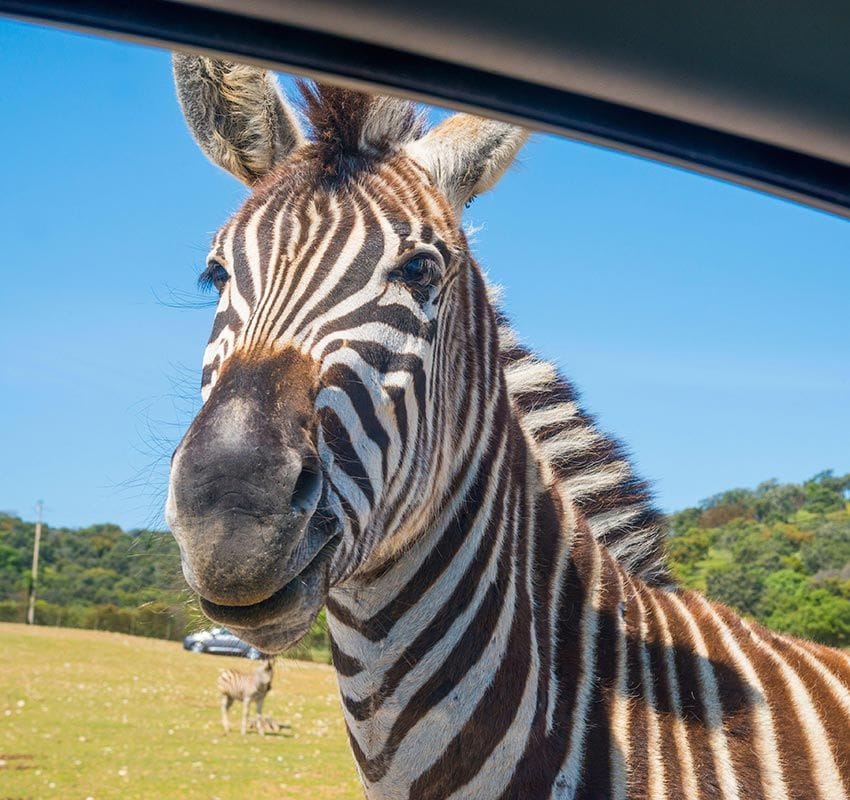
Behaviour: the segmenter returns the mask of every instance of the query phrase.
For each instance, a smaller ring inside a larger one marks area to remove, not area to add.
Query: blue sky
[[[586,407],[629,445],[642,474],[654,482],[662,508],[677,509],[733,485],[754,485],[764,479],[801,480],[824,468],[850,471],[850,321],[850,222],[667,167],[548,136],[537,136],[493,194],[479,198],[466,214],[477,225],[476,252],[493,279],[505,285],[507,306],[526,342],[557,362],[582,390]],[[197,406],[198,367],[213,315],[209,308],[173,308],[168,299],[196,296],[194,286],[212,233],[245,197],[241,185],[206,162],[186,132],[174,95],[166,52],[0,20],[2,303],[0,318],[0,508],[31,518],[36,499],[43,498],[50,523],[76,526],[101,521],[160,526],[168,456]]]

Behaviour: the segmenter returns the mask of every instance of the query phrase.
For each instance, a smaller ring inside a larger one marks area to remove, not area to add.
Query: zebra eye
[[[423,285],[432,283],[437,277],[439,268],[436,262],[432,257],[425,255],[419,255],[410,259],[403,264],[400,269],[400,277],[407,283]]]
[[[226,269],[218,262],[213,260],[209,262],[206,268],[200,276],[198,281],[199,285],[202,289],[207,289],[214,288],[221,293],[230,276]]]
[[[390,273],[389,279],[404,283],[410,287],[421,290],[426,289],[434,285],[439,277],[440,269],[439,265],[434,258],[426,254],[419,254],[409,259]]]

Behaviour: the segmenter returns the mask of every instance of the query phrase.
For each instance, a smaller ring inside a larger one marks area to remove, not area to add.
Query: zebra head
[[[427,133],[411,102],[327,87],[301,88],[313,137],[305,137],[271,76],[261,69],[177,54],[174,61],[178,94],[192,133],[209,158],[251,187],[251,198],[215,236],[202,280],[220,293],[211,337],[203,358],[202,407],[173,455],[166,517],[180,546],[184,574],[206,613],[267,653],[289,646],[306,632],[333,587],[354,580],[402,550],[427,527],[453,478],[453,463],[481,434],[472,420],[499,382],[496,329],[481,274],[473,262],[458,219],[465,203],[497,181],[527,137],[523,130],[459,113]]]

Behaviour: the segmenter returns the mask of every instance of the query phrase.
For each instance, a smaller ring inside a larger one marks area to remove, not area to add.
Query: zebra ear
[[[266,175],[305,140],[294,112],[282,98],[276,79],[268,71],[245,65],[180,53],[173,53],[173,66],[177,95],[190,130],[203,151],[213,162],[250,186]]]
[[[466,114],[455,114],[433,129],[425,136],[407,146],[406,152],[425,169],[454,206],[460,208],[473,197],[493,187],[513,160],[530,133],[523,128]]]

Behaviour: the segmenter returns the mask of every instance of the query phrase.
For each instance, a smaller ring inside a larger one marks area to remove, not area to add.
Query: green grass
[[[344,800],[363,797],[346,739],[333,669],[325,665],[278,659],[272,688],[263,711],[288,726],[278,735],[240,737],[237,707],[230,709],[234,732],[225,738],[220,723],[216,678],[223,668],[253,669],[254,663],[243,659],[194,654],[183,651],[179,643],[111,633],[0,623],[0,799],[7,800],[54,798],[61,800],[153,799],[158,800],[304,798]]]

